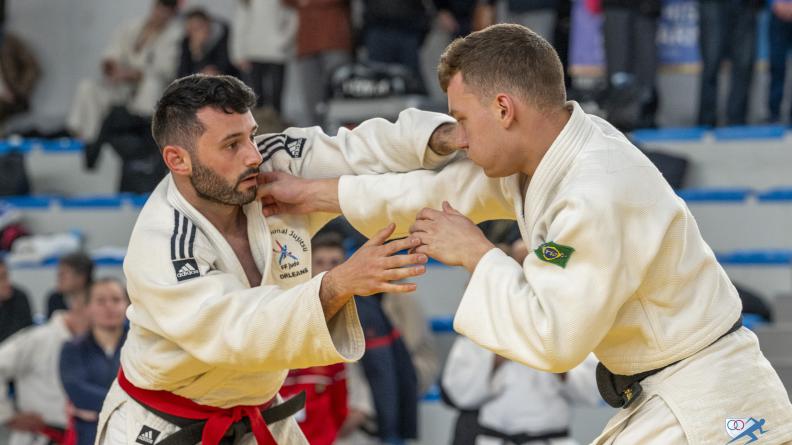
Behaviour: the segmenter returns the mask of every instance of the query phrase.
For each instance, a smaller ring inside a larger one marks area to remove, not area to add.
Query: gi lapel
[[[168,202],[195,224],[208,239],[214,248],[219,258],[228,270],[225,271],[235,275],[242,283],[246,283],[251,286],[242,266],[232,248],[225,238],[217,229],[214,225],[210,222],[182,196],[176,187],[171,176],[169,174],[167,196]]]

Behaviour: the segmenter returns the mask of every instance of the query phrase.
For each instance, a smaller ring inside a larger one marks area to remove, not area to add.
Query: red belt
[[[220,408],[198,404],[188,399],[163,390],[147,390],[136,387],[126,379],[122,369],[119,369],[118,380],[120,386],[128,395],[141,404],[161,412],[178,417],[195,420],[206,420],[201,441],[204,445],[218,445],[221,439],[232,425],[245,417],[249,419],[252,431],[259,445],[278,445],[262,417],[261,410],[267,408],[272,404],[273,400],[259,406],[237,406],[230,408]]]
[[[391,332],[384,336],[376,337],[369,337],[365,339],[365,346],[366,350],[379,348],[389,346],[401,337],[401,333],[394,327]]]

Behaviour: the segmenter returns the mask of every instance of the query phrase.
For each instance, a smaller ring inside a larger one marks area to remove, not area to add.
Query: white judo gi
[[[507,361],[493,370],[496,354],[477,345],[468,338],[460,336],[455,341],[448,356],[441,378],[441,385],[446,395],[458,409],[478,411],[478,421],[479,425],[507,435],[526,434],[531,437],[570,429],[571,405],[597,406],[601,401],[596,384],[595,376],[596,360],[591,355],[580,365],[569,371],[562,380],[559,375],[535,370],[517,362]],[[578,443],[569,437],[525,442],[520,445],[574,445]],[[492,436],[480,435],[476,439],[476,445],[510,445],[511,443]]]
[[[792,406],[779,378],[761,352],[755,335],[743,328],[717,341],[738,319],[742,307],[736,291],[701,234],[684,201],[676,195],[651,162],[617,130],[602,119],[585,114],[577,103],[571,102],[572,117],[542,159],[525,192],[521,188],[521,174],[494,180],[469,161],[455,162],[439,172],[414,172],[406,174],[340,178],[339,197],[343,213],[357,229],[368,235],[390,220],[398,224],[394,237],[406,234],[418,211],[425,206],[440,208],[443,199],[476,222],[491,219],[516,219],[523,239],[532,251],[521,266],[497,248],[490,251],[479,261],[454,318],[455,330],[494,352],[542,371],[561,372],[573,368],[592,351],[609,370],[619,375],[633,375],[682,361],[642,381],[644,393],[614,417],[595,444],[724,444],[733,438],[735,418],[746,425],[745,437],[755,434],[761,445],[792,442]]]
[[[275,397],[289,370],[360,359],[365,343],[353,299],[331,320],[326,323],[318,294],[323,274],[311,278],[311,236],[334,215],[324,214],[264,218],[259,200],[244,206],[252,255],[263,277],[261,283],[249,283],[239,261],[221,233],[178,192],[170,175],[161,182],[142,209],[132,233],[124,265],[131,305],[127,312],[131,327],[120,357],[125,377],[136,387],[149,390],[164,390],[200,404],[223,408],[261,404]],[[353,131],[343,130],[335,138],[323,134],[319,128],[287,129],[283,134],[262,136],[256,139],[269,169],[273,166],[307,177],[334,177],[346,172],[371,173],[436,167],[448,160],[426,148],[434,128],[452,119],[440,114],[406,110],[395,124],[379,119],[367,121]],[[118,443],[151,445],[179,429],[136,403],[115,381],[100,413],[97,443]],[[283,444],[306,443],[295,421],[290,418],[269,426],[276,440]]]
[[[63,344],[75,338],[64,322],[62,311],[56,311],[45,325],[29,327],[16,333],[0,344],[0,424],[5,424],[15,413],[14,403],[7,396],[7,383],[11,380],[15,380],[16,390],[16,409],[20,412],[31,412],[40,414],[46,425],[63,429],[67,426],[66,406],[67,398],[60,379],[59,360]],[[16,431],[12,431],[8,445],[46,445],[50,440],[42,435]]]

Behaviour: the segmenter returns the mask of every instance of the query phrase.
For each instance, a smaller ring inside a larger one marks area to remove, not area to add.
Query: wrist
[[[311,212],[341,213],[338,195],[339,178],[335,178],[329,179],[311,180],[306,188],[308,194],[302,202],[306,202],[310,208]]]
[[[470,273],[473,273],[475,270],[482,257],[491,250],[495,246],[487,240],[486,241],[476,245],[471,249],[469,254],[466,259],[464,266]]]
[[[343,280],[337,280],[338,266],[323,275],[320,287],[319,296],[326,320],[330,320],[352,297],[352,294],[345,290],[342,285]]]

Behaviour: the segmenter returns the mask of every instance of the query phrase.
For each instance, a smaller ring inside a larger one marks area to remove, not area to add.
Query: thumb
[[[272,183],[261,183],[257,188],[256,193],[257,199],[261,200],[262,199],[273,194],[273,190],[276,184]]]
[[[458,211],[452,207],[448,201],[443,201],[443,202],[442,206],[445,213],[453,214],[462,216],[462,214]]]
[[[382,229],[365,243],[364,246],[374,246],[381,245],[392,235],[394,231],[396,226],[394,223],[390,223],[389,225]]]
[[[282,172],[268,171],[270,172],[260,172],[257,178],[257,182],[259,185],[266,184],[274,182],[278,179]]]

